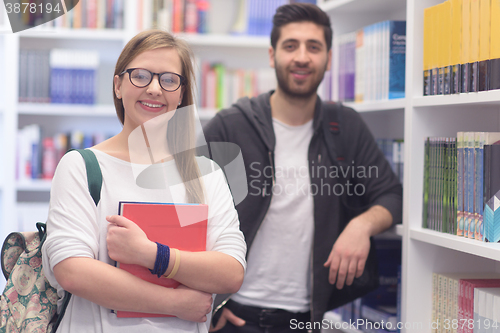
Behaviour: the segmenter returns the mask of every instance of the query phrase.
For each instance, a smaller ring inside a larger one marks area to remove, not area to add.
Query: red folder
[[[149,240],[167,245],[171,248],[176,248],[183,251],[206,251],[207,228],[208,206],[204,204],[176,204],[154,203],[130,202],[119,202],[119,214],[136,223],[146,234]],[[163,277],[159,278],[150,272],[148,268],[137,265],[117,263],[117,266],[146,281],[160,285],[169,288],[176,288],[179,284],[177,281]],[[154,314],[122,311],[116,311],[118,317],[168,317],[169,315]]]

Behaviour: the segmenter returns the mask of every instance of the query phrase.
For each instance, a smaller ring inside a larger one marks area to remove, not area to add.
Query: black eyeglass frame
[[[126,73],[130,74],[129,75],[129,80],[134,87],[142,88],[147,87],[152,81],[154,76],[158,74],[158,80],[160,87],[164,90],[168,92],[174,92],[178,90],[181,86],[186,84],[187,81],[186,78],[179,74],[171,72],[154,73],[146,69],[142,68],[129,68],[120,73],[119,76],[121,76]],[[132,80],[131,76],[131,72],[138,69],[143,70],[144,70],[150,73],[151,75],[150,81],[145,85],[143,86],[139,86],[133,83]],[[166,89],[162,86],[160,78],[162,74],[172,74],[178,76],[180,79],[180,83],[178,87],[174,90],[168,90]]]

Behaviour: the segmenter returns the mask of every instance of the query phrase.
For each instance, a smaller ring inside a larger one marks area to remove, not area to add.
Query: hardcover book
[[[470,68],[469,64],[471,44],[471,21],[471,0],[462,0],[462,43],[461,47],[462,53],[461,76],[461,85],[462,83],[461,92],[464,93],[469,92],[469,74]]]
[[[133,202],[119,202],[119,214],[136,223],[146,234],[149,240],[167,245],[171,248],[176,248],[183,251],[189,251],[193,252],[206,250],[208,206],[203,204],[179,204],[157,203]],[[175,288],[180,284],[173,279],[168,279],[164,277],[159,278],[151,273],[147,267],[136,265],[116,263],[118,267],[146,281],[160,285],[169,288]],[[116,311],[117,317],[163,317],[168,315],[153,314],[122,311]]]
[[[479,17],[480,15],[479,26],[479,42],[478,77],[478,91],[484,91],[489,90],[489,73],[490,51],[490,37],[491,23],[490,21],[491,17],[490,13],[491,7],[491,0],[480,0],[480,10]]]
[[[500,16],[500,1],[491,1],[491,6],[490,10],[491,14],[490,43],[490,57],[489,80],[489,89],[492,90],[496,89],[500,89],[500,19],[498,19]]]

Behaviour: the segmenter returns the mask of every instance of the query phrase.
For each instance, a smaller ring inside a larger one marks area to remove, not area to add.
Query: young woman
[[[194,137],[193,114],[189,106],[193,104],[193,70],[190,50],[184,42],[163,31],[151,30],[137,34],[124,48],[116,64],[113,89],[116,112],[124,128],[119,134],[91,148],[98,160],[103,176],[100,204],[95,205],[89,193],[84,161],[78,152],[70,152],[61,159],[53,179],[48,222],[48,236],[43,248],[43,262],[46,275],[61,297],[65,289],[73,295],[57,332],[208,332],[213,293],[231,293],[237,291],[243,281],[246,247],[230,192],[222,172],[209,159],[194,157]],[[149,240],[141,229],[133,222],[117,214],[120,201],[192,203],[205,203],[209,206],[206,252],[170,251],[168,264],[164,276],[171,274],[178,259],[180,264],[173,278],[182,284],[174,290],[146,282],[116,267],[114,262],[137,264],[152,269],[164,259],[158,245]],[[173,317],[118,318],[111,310],[166,314]],[[212,172],[202,172],[208,168]]]

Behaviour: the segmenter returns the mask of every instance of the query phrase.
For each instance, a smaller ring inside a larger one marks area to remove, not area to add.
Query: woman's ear
[[[182,104],[184,92],[184,85],[183,87],[182,85],[180,94],[179,99],[178,106],[180,106]]]
[[[119,76],[117,75],[115,75],[114,78],[114,91],[117,98],[120,99],[122,98],[121,93],[121,84],[122,82]]]

